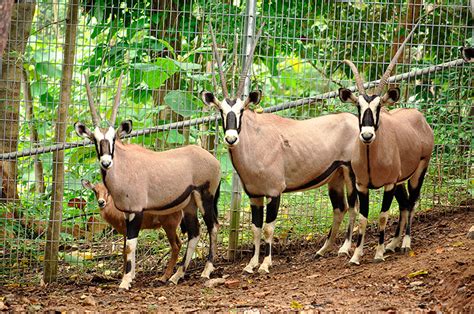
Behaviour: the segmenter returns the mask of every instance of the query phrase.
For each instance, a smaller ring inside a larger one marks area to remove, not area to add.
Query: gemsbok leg
[[[202,205],[204,213],[203,218],[207,228],[210,237],[209,250],[209,254],[207,258],[206,266],[201,274],[201,277],[209,279],[212,272],[215,269],[213,263],[217,250],[217,233],[218,225],[217,214],[218,216],[217,207],[217,203],[219,195],[219,187],[215,194],[217,195],[212,195],[208,190],[204,190],[201,194]]]
[[[191,260],[200,237],[200,225],[197,217],[196,204],[192,197],[189,203],[183,210],[184,214],[183,218],[186,228],[188,236],[188,240],[185,258],[180,264],[177,270],[169,280],[171,283],[177,284],[180,279],[183,278]]]
[[[171,276],[173,272],[174,267],[176,264],[178,259],[181,246],[181,242],[177,234],[176,230],[182,218],[177,219],[177,215],[173,214],[174,217],[162,221],[162,226],[166,233],[171,249],[171,255],[164,273],[159,279],[162,282],[166,282]],[[182,216],[181,212],[178,213]]]
[[[342,174],[342,170],[341,172],[335,174],[333,178],[329,181],[328,186],[330,200],[333,208],[333,222],[323,247],[316,253],[316,257],[320,257],[324,256],[327,252],[332,250],[334,246],[335,240],[339,230],[340,225],[343,219],[346,207],[346,203],[344,193],[344,182]]]
[[[124,251],[125,255],[126,265],[124,274],[119,288],[124,289],[130,289],[131,283],[135,276],[135,255],[137,244],[138,235],[140,230],[143,217],[143,212],[138,212],[130,214],[125,213],[126,227],[126,243]]]
[[[344,243],[338,251],[338,255],[343,255],[350,256],[350,249],[352,244],[353,228],[354,228],[357,211],[356,209],[357,197],[357,191],[355,187],[355,175],[352,173],[345,174],[346,180],[346,187],[347,191],[346,191],[349,209],[349,220],[348,224]]]
[[[397,227],[394,236],[386,247],[385,252],[389,251],[394,252],[400,246],[406,222],[407,222],[409,213],[408,210],[409,205],[408,204],[408,194],[404,183],[403,183],[396,186],[395,191],[395,197],[399,205],[399,219]]]
[[[373,261],[379,262],[384,261],[384,256],[385,248],[384,244],[385,234],[385,230],[388,218],[388,211],[390,208],[395,192],[396,188],[393,184],[384,187],[384,193],[382,203],[381,212],[379,216],[379,225],[378,229],[379,233],[378,245],[376,249],[376,253]]]
[[[363,248],[368,216],[369,194],[369,190],[366,188],[361,186],[357,186],[357,191],[359,202],[360,211],[359,214],[359,228],[357,240],[356,248],[350,261],[351,265],[352,264],[360,265],[360,258],[363,253]]]
[[[254,254],[250,261],[243,270],[248,273],[253,273],[253,269],[259,264],[259,255],[260,251],[261,235],[263,223],[264,200],[263,196],[258,198],[250,198],[251,209],[252,219],[252,226],[254,246]]]
[[[266,211],[266,217],[265,224],[263,228],[263,235],[265,243],[265,256],[263,261],[259,268],[258,273],[269,273],[269,269],[272,265],[272,256],[271,258],[272,250],[272,245],[273,237],[278,211],[280,205],[280,201],[281,195],[276,196],[278,197],[271,197],[271,199],[267,198],[267,202],[269,200]]]
[[[412,222],[415,212],[415,206],[419,198],[421,189],[424,179],[428,165],[428,161],[424,162],[421,162],[416,171],[414,175],[410,179],[408,183],[408,193],[409,191],[408,208],[409,216],[407,222],[405,235],[403,239],[402,246],[401,248],[402,252],[409,252],[411,249],[411,230]]]

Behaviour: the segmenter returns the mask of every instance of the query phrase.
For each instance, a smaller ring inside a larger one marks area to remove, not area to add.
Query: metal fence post
[[[228,253],[228,259],[231,260],[235,258],[236,249],[238,245],[238,237],[240,221],[242,190],[242,185],[239,177],[234,168],[233,173],[232,184],[231,207],[230,227]],[[250,53],[251,47],[255,39],[256,13],[256,0],[246,0],[246,15],[245,28],[244,43],[243,47],[244,51],[241,64],[244,65]],[[248,95],[250,87],[250,77],[248,76],[245,81],[245,85],[243,95],[244,98]]]

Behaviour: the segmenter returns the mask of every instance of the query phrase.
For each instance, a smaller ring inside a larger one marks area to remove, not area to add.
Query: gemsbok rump
[[[204,270],[201,276],[208,278],[214,269],[213,262],[216,253],[217,217],[217,206],[220,184],[220,164],[214,156],[201,147],[193,145],[161,152],[152,151],[138,145],[122,143],[121,138],[132,131],[132,120],[124,120],[116,130],[114,126],[120,102],[122,77],[120,77],[110,120],[105,128],[100,126],[100,118],[95,106],[87,77],[85,81],[94,130],[90,130],[81,122],[75,122],[75,130],[79,136],[92,140],[95,146],[100,165],[103,182],[112,196],[116,207],[125,214],[126,232],[127,236],[125,253],[127,262],[120,288],[129,289],[135,274],[135,253],[138,235],[143,218],[143,212],[159,215],[166,215],[183,210],[183,218],[188,234],[188,245],[184,262],[169,280],[175,283],[184,276],[199,239],[199,224],[197,216],[197,207],[201,210],[210,238],[209,256]]]
[[[359,95],[355,96],[349,89],[341,88],[338,93],[341,101],[354,103],[358,108],[359,131],[355,138],[354,150],[352,155],[351,162],[356,178],[356,187],[359,199],[360,212],[359,231],[356,248],[350,262],[358,265],[362,255],[369,208],[369,189],[376,189],[384,187],[384,192],[379,220],[379,238],[374,261],[384,261],[384,241],[388,212],[394,196],[398,201],[400,209],[400,217],[395,236],[387,246],[387,250],[394,251],[400,244],[403,231],[406,224],[405,235],[401,246],[402,250],[410,250],[411,244],[411,228],[415,204],[419,197],[421,188],[430,159],[434,144],[433,132],[423,115],[416,109],[397,109],[389,111],[383,106],[393,104],[399,100],[400,92],[399,88],[389,88],[387,92],[382,95],[383,90],[397,61],[407,42],[411,37],[419,23],[418,22],[397,51],[373,93],[369,95],[365,90],[363,81],[355,65],[350,60],[343,60],[351,69],[354,74]],[[408,194],[404,184],[408,180]]]
[[[329,194],[334,211],[333,224],[324,246],[316,253],[320,257],[332,249],[339,227],[347,208],[344,185],[347,189],[350,217],[345,241],[338,253],[349,255],[355,213],[356,195],[354,177],[350,168],[350,161],[354,142],[350,139],[358,134],[357,119],[354,115],[346,113],[336,114],[301,121],[284,118],[274,114],[265,113],[259,114],[249,109],[249,105],[260,103],[261,91],[253,91],[242,100],[245,81],[252,61],[256,43],[263,30],[259,31],[239,79],[238,89],[234,97],[229,97],[221,61],[212,27],[210,26],[214,56],[217,63],[224,99],[219,101],[212,92],[204,91],[201,96],[204,103],[219,110],[223,121],[224,137],[232,163],[239,175],[246,193],[250,198],[252,217],[252,226],[254,241],[254,255],[244,270],[250,274],[259,263],[259,253],[264,214],[265,197],[267,202],[265,225],[262,230],[265,243],[265,256],[258,272],[269,272],[269,268],[272,264],[271,248],[275,223],[282,193],[309,190],[327,183],[329,187]]]

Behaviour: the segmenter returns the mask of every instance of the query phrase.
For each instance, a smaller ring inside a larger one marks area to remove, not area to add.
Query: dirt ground
[[[28,311],[48,310],[61,311],[127,310],[154,311],[231,311],[246,312],[296,310],[323,311],[338,310],[366,310],[389,311],[414,310],[421,311],[438,310],[474,312],[474,240],[467,239],[466,234],[474,222],[474,212],[472,208],[441,213],[434,210],[417,217],[412,244],[413,252],[407,256],[397,253],[387,255],[384,263],[372,263],[376,241],[375,235],[376,225],[371,225],[369,231],[370,235],[361,266],[348,266],[348,258],[334,255],[315,261],[314,255],[319,245],[316,241],[295,244],[281,251],[275,258],[270,275],[243,275],[242,270],[250,256],[236,263],[218,262],[213,278],[225,276],[225,283],[211,288],[205,286],[199,276],[203,263],[192,264],[189,275],[177,286],[160,286],[156,280],[160,274],[151,274],[138,271],[136,279],[130,291],[118,291],[119,279],[105,281],[93,276],[82,276],[71,282],[42,286],[33,286],[14,288],[6,286],[0,287],[0,309]],[[392,234],[395,227],[392,223],[388,234]]]

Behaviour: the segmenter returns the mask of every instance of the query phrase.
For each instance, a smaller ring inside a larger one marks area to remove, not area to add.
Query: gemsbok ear
[[[218,110],[220,103],[219,102],[212,92],[204,91],[202,91],[201,94],[201,98],[204,103],[208,106],[217,108]]]
[[[381,103],[384,104],[392,104],[398,101],[400,97],[400,90],[397,86],[396,88],[390,88],[382,98]]]
[[[126,120],[122,121],[117,131],[118,136],[121,138],[126,135],[131,133],[132,129],[132,121],[130,120]]]
[[[342,102],[347,103],[351,102],[352,103],[357,103],[358,99],[357,98],[349,89],[345,88],[339,88],[339,97]]]
[[[262,96],[262,91],[260,90],[256,90],[258,91],[254,91],[250,92],[245,102],[245,107],[246,107],[250,104],[258,105],[260,103]]]
[[[93,139],[93,134],[84,124],[80,122],[76,122],[74,125],[74,128],[78,136],[85,138],[92,139]]]
[[[85,179],[81,179],[81,183],[83,187],[87,189],[92,190],[94,189],[94,185],[89,181]]]

